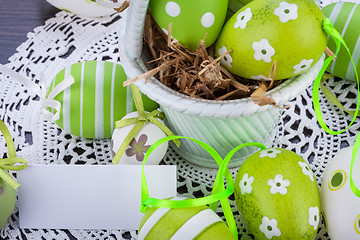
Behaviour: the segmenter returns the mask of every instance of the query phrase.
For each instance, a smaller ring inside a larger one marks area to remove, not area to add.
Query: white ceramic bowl
[[[235,147],[245,142],[260,142],[270,147],[275,137],[275,131],[281,115],[281,109],[271,106],[260,106],[254,103],[251,98],[247,98],[235,100],[220,101],[196,99],[179,93],[167,87],[152,77],[145,83],[144,78],[134,84],[139,87],[142,92],[155,101],[159,103],[161,109],[166,115],[165,121],[174,134],[196,138],[212,146],[223,157]],[[147,71],[142,58],[142,44],[144,20],[149,0],[132,0],[126,14],[127,20],[120,30],[119,39],[119,48],[121,61],[128,78],[133,78]],[[265,94],[274,99],[279,105],[283,105],[298,95],[311,85],[321,69],[324,59],[324,55],[312,68],[302,74],[288,80]],[[180,148],[174,147],[175,151],[181,156],[188,161],[201,166],[214,168],[219,167],[206,151],[191,141],[182,141]],[[254,147],[247,147],[239,150],[230,161],[229,167],[238,167],[250,155],[258,149]]]

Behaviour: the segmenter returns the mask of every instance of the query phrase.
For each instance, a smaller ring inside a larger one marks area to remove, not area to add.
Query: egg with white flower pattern
[[[193,50],[197,49],[199,41],[205,38],[205,45],[208,47],[215,42],[220,32],[226,17],[228,2],[228,0],[195,0],[197,1],[189,0],[150,0],[149,7],[152,15],[157,24],[167,33],[168,31],[169,24],[172,23],[171,36],[176,38],[183,45]]]
[[[322,179],[321,190],[321,198],[322,210],[324,217],[327,231],[332,240],[354,239],[360,239],[360,198],[353,193],[350,184],[350,168],[353,151],[353,146],[342,149],[339,151],[327,165]],[[358,153],[353,167],[354,171],[352,175],[355,186],[359,188],[360,184],[360,180],[358,172],[360,165],[360,159]]]
[[[308,163],[295,153],[289,150],[278,148],[268,148],[255,153],[245,160],[238,172],[235,181],[235,195],[237,207],[241,213],[246,224],[250,231],[258,239],[270,239],[276,236],[276,239],[306,239],[313,240],[316,235],[320,219],[320,202],[319,189],[314,175]]]
[[[199,206],[201,207],[177,208],[164,208],[152,207],[147,210],[141,222],[139,227],[138,240],[181,239],[213,240],[224,239],[230,240],[234,238],[226,224],[223,221],[215,212],[206,206]],[[180,197],[175,197],[170,200],[183,200],[186,198]]]
[[[216,43],[216,52],[217,56],[226,55],[221,60],[222,65],[231,72],[239,76],[251,79],[267,79],[275,63],[276,63],[276,69],[275,80],[284,79],[295,76],[302,73],[307,70],[319,60],[325,50],[327,41],[327,35],[322,27],[322,23],[323,15],[319,7],[311,0],[254,0],[247,4],[231,17],[225,25]]]

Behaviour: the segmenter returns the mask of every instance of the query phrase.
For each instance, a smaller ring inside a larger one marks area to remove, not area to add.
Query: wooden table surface
[[[35,27],[43,25],[48,18],[54,17],[59,10],[51,5],[45,0],[1,0],[0,9],[0,63],[5,64],[9,62],[8,58],[16,52],[16,48],[22,43],[27,40],[27,33],[32,31]]]

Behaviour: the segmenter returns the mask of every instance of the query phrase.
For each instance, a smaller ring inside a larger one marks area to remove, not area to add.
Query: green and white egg
[[[321,197],[322,211],[325,221],[327,231],[332,240],[353,239],[351,240],[360,239],[360,198],[353,193],[350,186],[350,165],[353,150],[353,146],[341,149],[327,165],[323,177],[321,187]],[[354,168],[353,179],[355,184],[359,189],[360,183],[360,178],[357,170],[360,166],[359,155],[358,155],[354,164]]]
[[[188,239],[207,240],[230,239],[234,239],[234,238],[227,226],[215,212],[206,206],[200,206],[202,207],[180,208],[164,208],[152,207],[147,210],[141,222],[139,227],[138,240],[180,239]],[[176,197],[171,200],[182,200],[186,198]]]
[[[7,221],[9,217],[12,213],[14,209],[16,201],[16,190],[12,187],[5,181],[1,178],[0,179],[0,230],[2,229],[7,222]]]
[[[137,134],[131,141],[119,161],[119,164],[128,165],[142,165],[144,157],[147,151],[150,147],[154,143],[162,138],[166,137],[166,134],[157,126],[151,122],[149,122],[143,126]],[[134,123],[130,125],[115,129],[112,135],[111,143],[111,147],[113,156],[115,156],[123,142],[135,125]],[[156,148],[151,154],[146,161],[146,165],[155,165],[159,164],[165,155],[169,146],[167,141]],[[135,118],[139,116],[138,112],[134,112],[126,115],[123,119]],[[157,119],[158,120],[163,123],[163,120]]]
[[[257,152],[253,154],[243,163],[238,172],[235,181],[235,195],[237,207],[241,213],[246,224],[252,234],[258,239],[286,239],[292,239],[313,240],[316,235],[320,219],[320,202],[319,189],[314,175],[308,163],[295,153],[289,150],[278,148],[269,148]]]
[[[195,0],[197,1],[189,0],[150,0],[149,6],[151,14],[158,25],[167,33],[168,31],[169,24],[172,23],[171,36],[177,39],[182,44],[190,49],[194,50],[197,49],[199,41],[205,38],[205,45],[208,47],[216,41],[225,20],[228,4],[228,0]]]
[[[322,24],[323,15],[319,7],[311,0],[254,0],[249,3],[239,10],[225,25],[216,43],[216,53],[219,57],[230,50],[232,51],[224,56],[221,60],[222,65],[232,73],[245,78],[257,80],[267,80],[275,62],[276,62],[276,70],[275,79],[284,79],[295,76],[302,73],[307,70],[319,60],[325,50],[327,41],[327,34],[323,31]]]
[[[53,98],[61,103],[60,118],[55,123],[66,132],[76,136],[95,139],[104,138],[110,138],[114,129],[115,121],[119,120],[127,114],[136,110],[133,101],[130,87],[123,87],[123,82],[127,80],[127,77],[122,66],[116,63],[101,61],[84,61],[66,67],[55,76],[48,90],[48,94],[60,83],[66,79],[71,75],[75,81],[72,85]],[[158,104],[148,98],[146,95],[142,95],[144,106],[147,111],[151,111],[158,108]],[[56,110],[52,109],[53,113]]]
[[[333,3],[324,7],[322,10],[325,16],[329,18],[337,31],[340,33],[343,38],[349,49],[355,64],[357,73],[360,74],[360,9],[360,5],[352,2],[340,2],[336,3]],[[341,46],[340,50],[337,56],[336,61],[332,61],[332,63],[328,66],[327,70],[334,75],[344,79],[352,80],[356,81],[355,70],[349,55],[344,46]],[[337,49],[334,40],[329,38],[328,47],[335,53]]]

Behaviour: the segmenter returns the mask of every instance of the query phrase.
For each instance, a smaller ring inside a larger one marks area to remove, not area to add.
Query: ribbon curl
[[[356,66],[351,55],[350,51],[341,35],[334,27],[331,22],[330,18],[323,18],[323,27],[324,31],[330,35],[333,39],[336,45],[337,49],[335,54],[324,61],[324,64],[314,82],[313,93],[313,102],[314,106],[315,114],[320,125],[327,133],[334,135],[340,134],[347,130],[354,122],[359,113],[360,99],[360,92],[359,79],[358,74],[356,70]],[[349,125],[344,129],[339,131],[335,131],[328,128],[323,118],[320,105],[319,94],[319,88],[322,82],[322,77],[325,71],[330,63],[340,51],[341,44],[344,46],[347,52],[350,57],[351,62],[355,70],[355,74],[357,83],[357,89],[358,93],[357,100],[357,104],[356,108],[353,113],[352,111],[353,117]],[[356,158],[357,153],[360,147],[360,136],[358,135],[355,141],[350,166],[350,186],[354,194],[358,197],[360,197],[360,190],[355,184],[352,177],[353,173],[353,168]]]
[[[169,128],[165,126],[162,122],[161,122],[156,118],[163,120],[164,118],[164,114],[158,110],[155,110],[149,113],[145,111],[141,96],[140,90],[133,84],[130,85],[133,96],[133,99],[139,116],[134,118],[122,119],[115,122],[115,128],[119,128],[134,124],[136,124],[125,138],[117,152],[114,157],[112,161],[114,164],[118,164],[121,158],[127,147],[133,139],[143,127],[145,125],[150,122],[154,124],[158,127],[168,136],[172,136],[174,135]],[[174,138],[173,142],[179,147],[180,141]]]
[[[238,239],[238,233],[232,210],[231,209],[228,198],[234,191],[234,182],[231,174],[227,166],[234,153],[244,146],[253,146],[258,147],[263,150],[267,147],[263,144],[254,142],[242,144],[234,149],[223,159],[221,157],[213,148],[203,142],[192,138],[181,136],[170,136],[161,139],[154,143],[147,151],[143,161],[141,179],[141,200],[140,211],[144,213],[150,206],[153,206],[165,208],[185,208],[209,205],[209,208],[216,212],[217,204],[220,201],[228,227],[235,239]],[[149,192],[148,185],[146,180],[144,167],[147,160],[150,155],[158,146],[167,141],[173,140],[179,138],[183,138],[191,140],[203,147],[213,158],[217,163],[220,166],[215,179],[213,189],[211,195],[195,199],[175,200],[168,200],[152,198],[150,197]],[[227,183],[227,189],[224,185],[224,176]]]
[[[39,85],[32,81],[27,77],[12,70],[1,64],[0,65],[0,72],[9,76],[24,86],[28,90],[32,91],[40,97],[40,101],[41,109],[43,113],[46,120],[55,122],[60,118],[60,114],[61,104],[60,102],[54,99],[57,95],[72,85],[75,81],[71,75],[55,86],[46,98],[47,91],[45,86],[45,82],[43,73],[40,74],[40,80]],[[52,108],[55,110],[55,114],[49,111],[48,108]]]
[[[16,157],[16,153],[14,143],[11,136],[9,131],[3,121],[0,118],[0,131],[2,132],[5,139],[7,145],[9,158],[1,159],[0,157],[0,177],[12,187],[15,189],[19,187],[21,185],[15,181],[7,172],[8,171],[16,171],[24,169],[27,167],[27,162],[26,160],[22,158]],[[14,164],[19,163],[23,165],[16,165]]]

